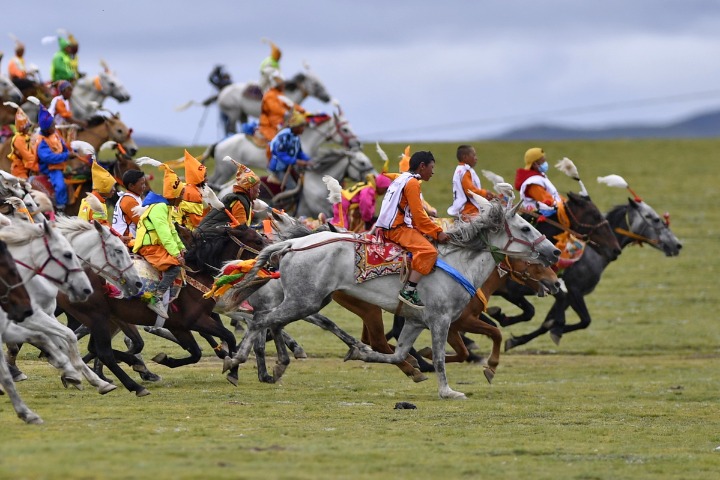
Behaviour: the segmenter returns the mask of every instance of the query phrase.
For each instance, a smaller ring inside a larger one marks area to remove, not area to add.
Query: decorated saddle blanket
[[[247,85],[242,94],[243,97],[253,100],[262,101],[263,93],[261,89],[258,84],[251,83]]]
[[[137,297],[148,303],[155,293],[162,277],[161,273],[141,256],[137,255],[132,255],[133,263],[142,283],[142,287]],[[169,301],[172,302],[178,297],[183,284],[182,274],[175,281],[170,289],[169,296]],[[114,298],[125,298],[120,290],[110,285],[106,289],[108,296]]]
[[[204,294],[204,298],[216,298],[221,296],[234,285],[241,281],[256,263],[256,259],[249,259],[247,260],[239,260],[226,265],[219,276],[215,278],[214,283],[210,291]],[[263,268],[259,270],[257,276],[261,279],[274,279],[280,277],[280,273],[267,270]]]
[[[408,268],[411,254],[397,244],[388,241],[369,234],[359,234],[354,237],[363,240],[362,242],[355,242],[355,276],[357,283],[362,283],[382,276],[401,273]]]

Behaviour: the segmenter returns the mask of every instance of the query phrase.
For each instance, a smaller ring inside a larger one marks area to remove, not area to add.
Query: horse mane
[[[22,222],[18,222],[0,229],[0,240],[3,241],[9,245],[23,245],[29,243],[34,239],[43,236],[44,232],[43,228],[38,228],[38,224]]]
[[[189,248],[185,256],[186,261],[192,266],[205,272],[213,275],[217,274],[217,270],[223,262],[223,258],[229,242],[232,242],[231,237],[240,238],[243,233],[247,231],[249,227],[232,228],[224,227],[218,227],[208,231],[196,230],[192,233],[195,242],[192,248]]]
[[[103,124],[107,119],[107,117],[100,115],[94,115],[87,120],[88,127],[94,127]]]
[[[608,221],[610,225],[618,225],[622,224],[624,217],[627,211],[628,205],[619,205],[612,208],[605,216]]]
[[[489,211],[474,217],[469,221],[456,221],[454,225],[446,232],[450,238],[450,242],[452,246],[475,250],[479,251],[487,249],[487,234],[496,231],[502,227],[504,221],[505,209],[499,202],[493,201]]]
[[[95,227],[92,223],[77,217],[58,216],[56,219],[55,226],[61,230],[66,234],[81,233],[87,231],[94,231]]]

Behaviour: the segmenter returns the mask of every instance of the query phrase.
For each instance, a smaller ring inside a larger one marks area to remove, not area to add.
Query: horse
[[[592,292],[600,281],[602,273],[612,260],[608,256],[591,244],[580,259],[565,270],[562,274],[568,293],[556,295],[554,303],[541,326],[533,332],[506,340],[505,351],[527,343],[550,330],[553,341],[557,344],[563,334],[589,327],[592,320],[584,298]],[[614,207],[605,217],[621,248],[636,244],[640,245],[647,244],[670,257],[679,255],[682,244],[669,228],[669,221],[665,221],[646,203],[638,199],[629,199],[627,204]],[[505,316],[499,309],[491,315],[504,327],[533,318],[534,311],[523,307],[523,313],[513,317]],[[524,290],[509,284],[507,293],[502,296],[516,304],[515,301]],[[577,324],[565,325],[565,312],[570,306],[580,318]]]
[[[130,100],[130,95],[125,87],[115,73],[111,71],[105,63],[101,62],[103,70],[95,76],[86,76],[78,80],[74,86],[71,104],[74,118],[85,120],[92,118],[102,106],[105,99],[111,97],[121,103],[126,102]]]
[[[18,271],[14,260],[7,247],[6,242],[0,241],[0,283],[2,288],[0,298],[0,342],[11,321],[21,322],[33,313],[30,297],[24,286],[24,283]],[[25,422],[31,424],[42,424],[43,420],[36,413],[29,409],[17,392],[12,376],[8,368],[2,348],[0,348],[0,384],[9,397],[18,417]]]
[[[150,394],[148,390],[131,379],[117,364],[118,359],[138,369],[145,368],[141,360],[129,353],[113,350],[111,342],[117,320],[138,325],[153,326],[157,320],[155,315],[140,298],[111,298],[102,293],[102,278],[92,271],[88,275],[96,290],[87,302],[81,303],[75,302],[63,295],[58,295],[58,305],[67,313],[88,327],[92,336],[91,342],[100,361],[110,369],[127,390],[134,392],[139,397]],[[189,353],[188,357],[176,359],[169,357],[163,353],[156,355],[153,360],[163,365],[173,368],[199,362],[202,353],[190,330],[220,338],[227,343],[230,352],[234,352],[236,345],[235,336],[213,317],[214,300],[202,298],[214,280],[203,261],[193,261],[194,256],[193,252],[188,252],[186,274],[188,285],[181,289],[177,299],[172,302],[169,309],[169,318],[165,320],[164,326],[171,332],[181,346]],[[250,230],[261,243],[260,249],[264,243],[256,233],[246,227],[228,231],[231,238],[226,240],[225,245],[233,243],[232,237],[241,236]]]
[[[262,98],[263,94],[256,83],[234,83],[223,88],[219,93],[217,99],[218,106],[228,119],[226,123],[226,136],[237,132],[236,128],[238,120],[242,123],[247,122],[248,117],[260,118]],[[308,97],[314,97],[325,103],[329,102],[331,98],[326,89],[319,79],[309,71],[300,72],[284,82],[284,91],[283,95],[296,104],[300,104]]]
[[[256,281],[256,273],[273,259],[278,262],[284,294],[283,302],[273,309],[257,312],[234,357],[224,359],[224,369],[234,367],[246,361],[251,346],[259,334],[269,328],[274,331],[291,322],[317,312],[331,301],[332,293],[339,290],[392,312],[400,310],[397,295],[402,285],[399,275],[384,276],[357,285],[354,273],[354,242],[359,241],[352,234],[318,233],[303,238],[285,241],[266,247],[259,255],[255,266],[235,288],[240,292],[253,291],[247,287]],[[494,265],[493,256],[488,250],[521,256],[525,254],[546,265],[554,264],[561,254],[545,237],[540,235],[528,222],[516,215],[517,208],[507,209],[497,203],[488,204],[487,208],[469,223],[459,223],[448,232],[451,244],[438,246],[440,257],[459,271],[462,276],[474,285],[482,283],[489,275]],[[434,361],[438,379],[440,398],[459,398],[465,395],[449,388],[445,373],[443,347],[446,341],[450,323],[457,318],[468,301],[468,292],[445,273],[436,270],[427,275],[419,286],[426,305],[422,311],[413,312],[406,323],[394,355],[383,355],[353,345],[346,358],[397,364],[405,359],[410,347],[425,325],[430,329],[436,354]],[[522,248],[516,251],[507,250],[515,243]],[[316,286],[310,290],[308,284]]]
[[[22,92],[15,85],[10,79],[9,77],[3,74],[0,74],[0,104],[7,101],[13,102],[18,104],[22,101],[23,97]],[[14,120],[14,112],[13,114],[13,122]]]
[[[268,161],[266,145],[258,146],[251,137],[244,134],[236,134],[222,140],[208,148],[201,157],[201,162],[213,155],[215,159],[215,168],[207,183],[214,189],[219,190],[224,183],[231,180],[236,170],[233,163],[217,161],[226,157],[230,157],[251,168],[267,168]],[[308,125],[300,136],[303,151],[312,158],[315,156],[321,144],[330,141],[340,144],[345,148],[353,150],[361,150],[361,144],[338,104],[338,111],[331,116],[326,114],[319,114],[308,117]]]

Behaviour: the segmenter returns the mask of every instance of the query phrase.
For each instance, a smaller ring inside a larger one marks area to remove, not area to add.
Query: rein
[[[38,275],[46,279],[59,286],[67,283],[71,273],[83,272],[82,268],[69,268],[55,257],[53,255],[50,249],[48,240],[46,236],[43,236],[44,245],[48,254],[48,257],[43,264],[39,268],[30,266],[19,260],[15,260],[16,264],[28,269],[32,271],[34,275]],[[65,277],[62,281],[47,274],[44,271],[50,262],[54,262],[65,270]]]
[[[589,229],[588,233],[584,235],[586,241],[592,245],[598,246],[598,243],[590,238],[596,229],[600,228],[604,225],[609,225],[609,221],[605,218],[597,224],[593,225],[580,222],[570,208],[565,208],[574,223],[579,226],[585,228]]]
[[[247,250],[257,256],[261,252],[247,245],[232,235],[228,235],[232,241],[240,247],[235,259],[240,259],[241,255]]]
[[[624,229],[620,227],[616,227],[614,231],[619,234],[629,238],[642,247],[643,242],[646,243],[657,246],[661,241],[658,239],[651,239],[635,232],[629,229],[631,224],[629,214],[630,209],[628,208],[625,213],[625,221],[628,227],[628,229]],[[641,220],[642,218],[644,224],[649,226],[655,231],[655,227],[647,222],[641,215]]]

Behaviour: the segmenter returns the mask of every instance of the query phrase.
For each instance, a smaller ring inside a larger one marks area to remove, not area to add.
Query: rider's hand
[[[439,243],[447,243],[449,240],[450,239],[448,235],[444,232],[440,232],[437,237],[438,244]]]
[[[305,160],[301,160],[299,158],[296,162],[297,166],[302,167],[306,167],[308,166],[310,162]]]

